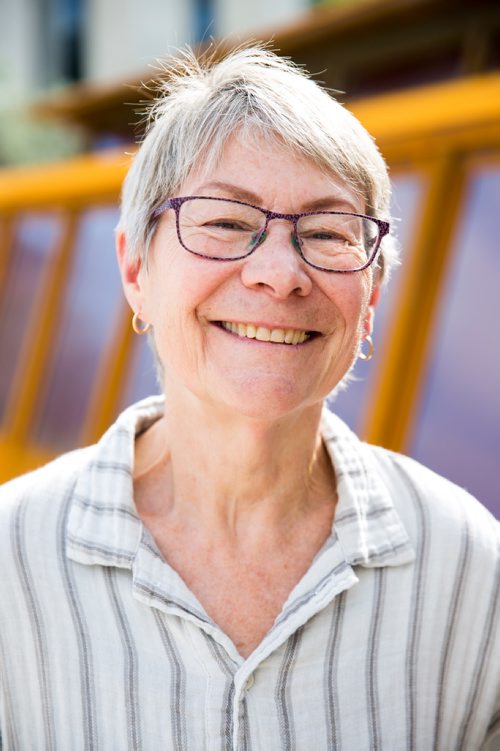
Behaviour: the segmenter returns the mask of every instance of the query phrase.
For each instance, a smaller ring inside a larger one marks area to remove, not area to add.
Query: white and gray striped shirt
[[[251,751],[338,749],[344,751],[449,751],[499,748],[498,528],[490,514],[465,492],[411,460],[361,443],[337,417],[325,412],[321,427],[337,474],[339,502],[332,534],[292,593],[268,634],[249,657],[244,660],[160,553],[136,513],[132,496],[133,436],[161,414],[162,402],[156,397],[127,410],[96,446],[75,452],[0,488],[0,726],[4,751],[100,749],[104,750]]]

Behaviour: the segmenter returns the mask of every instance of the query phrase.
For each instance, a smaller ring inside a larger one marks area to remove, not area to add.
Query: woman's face
[[[351,274],[326,273],[307,266],[291,244],[292,224],[277,219],[270,222],[266,240],[250,256],[240,261],[222,262],[198,257],[186,251],[178,242],[173,209],[162,214],[150,251],[148,268],[141,268],[136,278],[121,254],[127,295],[135,310],[141,310],[141,319],[152,324],[157,351],[163,365],[167,398],[198,400],[224,411],[228,409],[258,419],[278,419],[289,413],[319,403],[336,386],[350,368],[357,355],[361,334],[369,333],[378,290],[373,289],[371,269]],[[262,139],[244,143],[234,137],[228,144],[216,168],[209,173],[193,173],[178,194],[237,198],[276,212],[295,213],[309,210],[316,201],[320,209],[364,213],[363,201],[344,182],[326,175],[311,163],[292,154],[279,145]],[[277,343],[244,337],[225,329],[222,324],[252,324],[255,328],[312,331],[317,334],[300,344]]]

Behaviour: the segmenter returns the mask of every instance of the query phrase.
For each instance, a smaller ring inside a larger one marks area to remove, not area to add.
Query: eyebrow
[[[219,181],[214,181],[203,185],[198,188],[197,192],[202,192],[212,190],[217,190],[230,195],[231,198],[233,198],[254,204],[259,205],[260,197],[255,193],[233,184]]]
[[[342,210],[354,213],[360,213],[360,209],[358,208],[352,203],[346,199],[339,196],[328,196],[305,203],[303,207],[305,211],[315,211]]]
[[[213,181],[200,186],[197,190],[197,194],[203,192],[213,190],[221,191],[232,198],[258,206],[261,206],[261,197],[251,191],[231,183],[220,181]],[[335,195],[333,196],[326,196],[307,202],[302,205],[302,211],[307,212],[335,210],[341,210],[353,213],[360,213],[360,210],[349,201],[342,197]]]

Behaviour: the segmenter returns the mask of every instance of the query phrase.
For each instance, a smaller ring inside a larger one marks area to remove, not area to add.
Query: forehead
[[[181,195],[210,195],[235,198],[276,210],[289,211],[309,210],[309,205],[318,204],[318,208],[346,210],[363,213],[365,201],[357,190],[345,180],[321,167],[316,163],[285,146],[276,137],[265,137],[253,134],[236,134],[225,143],[219,154],[208,154],[206,159],[194,169],[181,187]]]

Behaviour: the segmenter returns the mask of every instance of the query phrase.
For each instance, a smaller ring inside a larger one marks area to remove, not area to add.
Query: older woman
[[[385,164],[368,134],[351,115],[294,66],[262,49],[237,50],[218,63],[187,58],[168,67],[164,87],[152,109],[150,126],[125,182],[118,238],[119,265],[136,332],[150,331],[165,394],[130,407],[97,445],[69,455],[3,488],[0,509],[2,576],[0,626],[1,730],[4,749],[320,749],[410,751],[493,748],[498,722],[498,630],[495,626],[497,533],[491,516],[462,490],[406,458],[362,444],[337,417],[323,410],[323,401],[345,378],[357,357],[371,356],[374,313],[382,283],[395,259],[388,232],[389,183]]]

